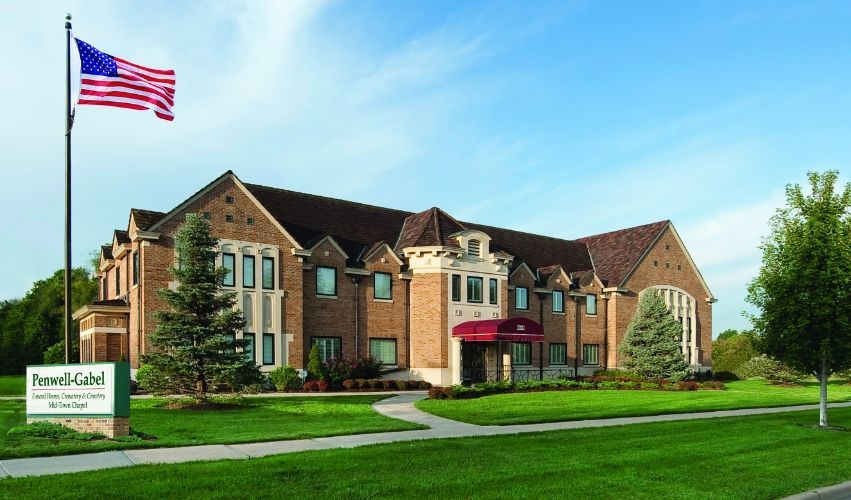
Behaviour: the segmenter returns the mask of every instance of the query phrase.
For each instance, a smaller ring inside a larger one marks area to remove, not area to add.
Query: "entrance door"
[[[470,342],[464,341],[462,345],[462,381],[465,383],[470,383],[485,382],[487,377],[485,371],[485,356],[486,348],[484,344],[479,342]]]

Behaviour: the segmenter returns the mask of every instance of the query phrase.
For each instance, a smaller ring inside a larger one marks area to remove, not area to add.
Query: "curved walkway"
[[[403,441],[460,437],[501,435],[571,429],[625,425],[641,423],[686,420],[755,415],[818,409],[818,405],[805,405],[771,408],[732,410],[648,416],[501,426],[482,426],[450,420],[426,413],[415,408],[414,402],[427,396],[422,393],[407,393],[382,400],[372,404],[376,411],[389,417],[426,425],[430,429],[350,435],[294,440],[237,444],[127,450],[63,456],[0,460],[0,477],[36,476],[130,466],[140,464],[176,463],[203,460],[258,458],[269,455],[338,448],[350,448],[367,445]],[[830,408],[851,407],[851,402],[829,404]]]

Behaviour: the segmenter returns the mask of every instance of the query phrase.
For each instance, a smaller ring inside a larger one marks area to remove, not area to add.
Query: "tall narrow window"
[[[468,245],[468,254],[471,256],[479,257],[481,253],[481,242],[476,239],[470,239]]]
[[[120,295],[120,268],[116,267],[115,268],[115,292],[116,296]]]
[[[311,345],[317,345],[319,352],[321,361],[325,362],[332,358],[341,358],[341,338],[337,337],[311,337]]]
[[[262,257],[262,285],[263,289],[269,290],[274,289],[274,259],[271,257]]]
[[[337,296],[336,279],[336,268],[333,267],[317,266],[316,271],[316,294],[326,296]]]
[[[243,287],[250,288],[254,288],[255,284],[255,270],[254,266],[255,262],[253,255],[243,255]]]
[[[560,290],[554,290],[552,294],[552,311],[560,313],[564,312],[564,292]]]
[[[245,322],[246,322],[245,327],[253,330],[253,320],[254,316],[253,299],[251,294],[245,293],[243,300],[243,314]]]
[[[374,299],[392,299],[392,277],[390,273],[376,272],[374,275]]]
[[[564,365],[567,363],[566,350],[566,343],[549,343],[549,356],[550,354],[549,363],[551,365]]]
[[[467,281],[467,301],[473,303],[483,303],[483,278],[477,277],[468,276]]]
[[[397,356],[396,339],[389,339],[369,338],[369,354],[384,365],[397,365]]]
[[[263,334],[263,361],[262,359],[264,365],[275,365],[275,357],[274,334]]]
[[[223,253],[222,258],[223,266],[228,272],[225,276],[223,281],[223,285],[232,287],[235,286],[235,255],[232,253]]]
[[[139,281],[139,255],[138,251],[133,253],[132,260],[133,277],[132,280],[133,285],[138,285]]]
[[[498,279],[490,278],[489,281],[489,303],[494,305],[498,303]]]
[[[243,332],[243,338],[245,342],[244,353],[247,360],[256,361],[255,356],[255,347],[254,345],[255,341],[255,337],[253,333]]]
[[[584,365],[599,365],[599,344],[583,344],[583,361]]]
[[[525,342],[516,342],[511,344],[511,359],[512,365],[531,365],[531,343]]]
[[[263,316],[263,323],[264,329],[271,329],[273,321],[272,318],[272,301],[271,297],[267,295],[263,299],[263,310],[262,308]]]
[[[515,308],[519,310],[524,310],[528,309],[528,288],[524,287],[515,287]]]
[[[587,294],[586,297],[586,315],[597,315],[597,296],[594,294]]]
[[[455,301],[461,301],[461,276],[453,273],[451,286],[452,300]]]
[[[105,274],[104,277],[101,281],[101,296],[102,294],[101,300],[107,300],[108,292],[108,287],[107,278]]]

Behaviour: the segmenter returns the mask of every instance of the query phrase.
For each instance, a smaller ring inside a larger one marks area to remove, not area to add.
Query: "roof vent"
[[[476,239],[471,239],[468,243],[468,255],[478,257],[481,255],[481,242]]]

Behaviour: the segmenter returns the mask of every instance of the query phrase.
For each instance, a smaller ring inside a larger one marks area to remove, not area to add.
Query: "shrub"
[[[644,379],[637,373],[616,369],[611,369],[607,370],[597,370],[592,377],[601,380],[610,380],[625,381],[640,382]]]
[[[309,392],[316,392],[318,389],[318,381],[316,380],[309,380],[304,383],[303,387],[304,391]]]
[[[145,390],[156,392],[167,387],[168,385],[165,375],[163,374],[153,366],[148,364],[142,364],[136,371],[136,379],[138,386]]]
[[[344,387],[346,390],[350,390],[357,389],[358,387],[357,382],[351,379],[347,379],[342,382],[343,389]]]
[[[404,380],[396,380],[396,385],[399,390],[407,390],[409,389],[408,384],[409,386],[408,381]]]
[[[380,377],[381,373],[381,363],[372,357],[368,356],[360,359],[355,362],[351,363],[351,372],[350,376],[353,378],[370,379],[374,379]]]
[[[738,333],[730,335],[723,339],[719,338],[712,343],[712,350],[713,366],[715,370],[720,371],[734,372],[751,359],[759,354],[754,344],[754,336],[750,333]]]
[[[297,370],[291,366],[287,365],[275,369],[268,373],[269,380],[275,387],[279,391],[283,391],[290,389],[298,388],[301,383]]]
[[[319,380],[325,378],[324,366],[321,360],[318,345],[313,345],[310,350],[307,369],[309,380]]]
[[[698,383],[694,381],[680,381],[678,384],[678,389],[681,391],[698,391],[699,387]]]
[[[700,383],[700,388],[708,390],[722,390],[726,389],[725,384],[719,381],[707,381]]]
[[[739,380],[735,373],[727,371],[718,371],[714,373],[714,379],[720,381],[734,381]]]
[[[88,441],[106,439],[106,436],[100,433],[79,432],[59,424],[43,421],[39,421],[25,425],[11,428],[7,433],[9,436],[30,437]]]
[[[330,386],[330,384],[324,380],[318,380],[316,386],[318,391],[323,392],[325,392],[329,390]]]
[[[418,389],[423,390],[429,390],[432,388],[432,384],[430,382],[423,380],[419,380],[421,381],[417,381],[417,383]]]
[[[452,391],[452,387],[429,387],[428,399],[447,399]]]
[[[385,390],[392,390],[396,389],[397,385],[395,380],[381,380],[381,388]]]
[[[352,378],[352,363],[344,358],[332,358],[323,363],[323,372],[325,375],[324,379],[333,387],[337,388],[341,386],[344,380]]]
[[[739,378],[746,379],[757,377],[763,378],[769,382],[775,384],[794,384],[798,383],[804,379],[805,375],[795,371],[776,360],[766,355],[760,355],[752,358],[740,366],[736,373]]]

